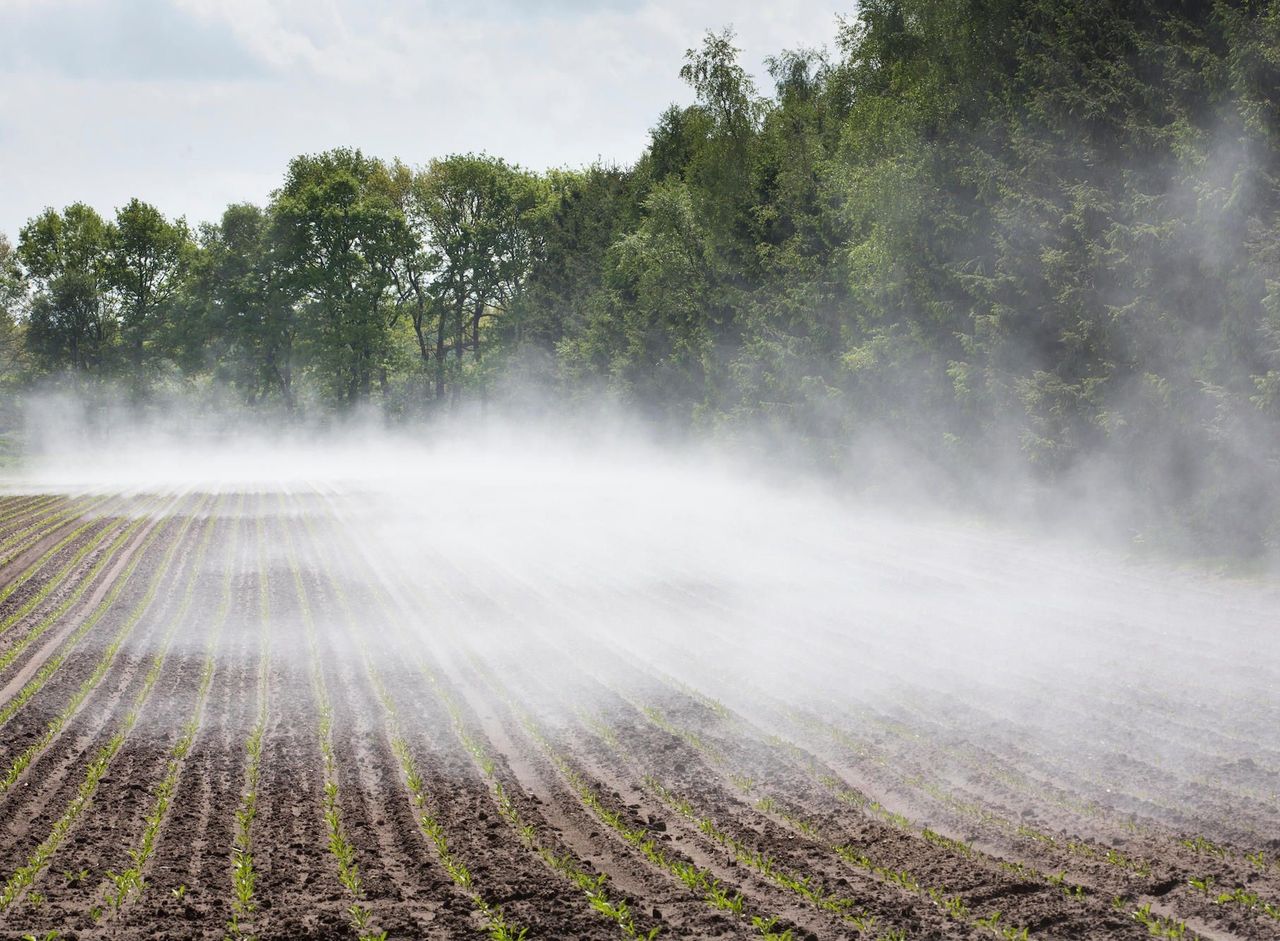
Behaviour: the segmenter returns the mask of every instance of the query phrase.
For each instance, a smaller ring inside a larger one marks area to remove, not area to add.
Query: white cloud
[[[238,38],[235,28],[218,18],[200,15],[165,0],[132,0],[113,4],[92,0],[52,0],[43,4],[10,2],[0,5],[0,75],[39,75],[91,81],[196,81],[250,78],[259,74],[263,65]]]
[[[683,4],[666,0],[545,0],[541,3],[496,0],[466,5],[400,0],[71,0],[37,4],[0,0],[0,51],[9,66],[0,70],[0,199],[0,230],[12,234],[42,207],[83,199],[107,213],[136,194],[193,221],[216,217],[229,201],[266,199],[292,156],[344,144],[416,164],[450,152],[483,149],[531,167],[584,164],[598,158],[626,163],[638,156],[650,127],[669,102],[690,97],[677,76],[684,52],[709,28],[735,25],[746,65],[758,73],[764,57],[789,47],[829,43],[839,7],[813,2],[756,5],[754,9],[722,0]]]

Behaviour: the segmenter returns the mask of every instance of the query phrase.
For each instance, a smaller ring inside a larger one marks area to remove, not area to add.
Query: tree
[[[616,337],[608,368],[632,402],[668,416],[680,415],[706,394],[706,372],[716,333],[727,313],[723,283],[705,227],[696,210],[689,186],[672,178],[654,188],[644,203],[646,215],[636,230],[617,240],[610,254],[615,304],[608,323],[598,321],[594,327]]]
[[[248,203],[229,206],[219,223],[203,227],[188,292],[192,306],[189,343],[201,352],[191,356],[193,367],[197,359],[214,370],[216,375],[238,388],[250,403],[277,396],[288,410],[295,406],[293,385],[294,347],[298,326],[296,303],[280,265],[269,213]]]
[[[752,80],[738,61],[741,50],[733,45],[734,31],[727,29],[719,33],[707,32],[700,48],[687,50],[680,75],[695,91],[698,112],[704,121],[686,120],[692,126],[702,123],[704,137],[694,145],[685,177],[692,188],[700,214],[705,217],[717,251],[739,262],[750,255],[751,164],[753,147],[765,108]]]
[[[405,220],[409,235],[404,251],[399,254],[390,270],[394,308],[399,316],[407,314],[415,337],[422,375],[426,376],[433,354],[433,324],[440,326],[444,315],[432,288],[432,280],[439,258],[430,245],[430,222],[426,209],[426,188],[423,184],[423,175],[397,160],[391,166],[385,180],[387,195]]]
[[[25,339],[22,324],[27,296],[26,278],[20,266],[17,253],[7,238],[0,234],[0,385],[9,385],[20,375],[25,359],[24,351]]]
[[[27,348],[42,367],[50,370],[69,369],[80,371],[100,369],[109,356],[116,325],[105,295],[103,272],[106,264],[107,230],[102,218],[91,208],[77,202],[60,213],[50,208],[28,223],[20,233],[18,255],[30,278],[33,294],[26,335]]]
[[[172,344],[172,307],[190,258],[192,243],[184,220],[170,222],[153,206],[135,198],[117,211],[114,222],[106,230],[106,249],[102,265],[104,284],[114,295],[121,339],[132,380],[140,381],[156,358],[169,352]]]
[[[507,321],[512,344],[533,344],[551,354],[564,337],[579,330],[588,315],[587,309],[603,289],[607,253],[618,238],[637,224],[643,213],[636,194],[647,184],[638,173],[596,165],[581,171],[554,171],[546,177],[547,196],[542,206],[530,219],[533,246],[530,268],[515,315]]]
[[[484,320],[504,314],[524,281],[532,259],[531,218],[541,196],[536,178],[494,157],[461,155],[432,162],[416,179],[412,216],[427,234],[434,262],[431,295],[437,307],[435,353],[437,398],[444,397],[446,340],[451,343],[457,371],[461,377],[464,354],[470,349],[475,362],[480,362]],[[461,388],[455,383],[454,400]]]
[[[387,185],[387,168],[379,161],[366,157],[358,150],[340,149],[292,160],[283,186],[275,197],[273,234],[291,289],[302,302],[302,330],[320,381],[331,399],[349,404],[369,400],[375,376],[385,394],[389,385],[386,364],[391,342],[390,326],[396,312],[389,295],[397,262],[414,250],[411,232]]]

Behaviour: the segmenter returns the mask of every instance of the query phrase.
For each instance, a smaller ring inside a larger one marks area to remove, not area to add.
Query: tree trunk
[[[423,302],[419,300],[411,318],[413,326],[419,347],[421,359],[425,368],[430,358],[430,354],[424,332],[425,309]]]
[[[460,295],[455,305],[454,318],[456,360],[459,376],[458,380],[454,384],[451,397],[451,404],[456,406],[460,399],[461,386],[462,364],[465,348],[465,325],[466,319],[464,303],[466,299]]]
[[[435,351],[436,367],[435,400],[438,402],[444,398],[445,390],[445,349],[444,344],[446,324],[446,319],[441,309],[438,316]]]
[[[475,304],[472,319],[473,339],[476,363],[480,363],[481,355],[481,340],[480,335],[481,321],[485,306],[483,300],[478,299]],[[479,377],[479,398],[482,417],[487,414],[487,389],[483,377]]]
[[[478,299],[475,304],[472,316],[473,347],[475,352],[476,361],[479,362],[481,354],[480,327],[484,308],[484,302]]]
[[[292,376],[290,366],[286,363],[283,368],[279,370],[281,389],[287,412],[293,413],[295,407],[295,403],[291,383]]]

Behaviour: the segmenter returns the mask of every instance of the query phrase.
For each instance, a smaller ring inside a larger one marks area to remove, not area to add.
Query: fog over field
[[[2,924],[26,931],[111,924],[140,937],[162,924],[230,925],[238,937],[406,937],[443,922],[448,937],[481,919],[491,936],[734,935],[834,937],[1005,937],[1134,936],[1184,925],[1207,937],[1266,938],[1280,884],[1275,808],[1280,797],[1280,652],[1274,627],[1280,592],[1270,576],[1242,578],[1130,551],[1058,516],[1021,521],[960,515],[903,480],[853,491],[787,462],[762,463],[751,451],[646,434],[643,421],[514,421],[497,410],[436,424],[389,424],[368,416],[309,426],[115,402],[31,398],[25,459],[6,472],[0,506],[0,700],[0,805],[11,866],[0,900]]]
[[[912,0],[740,5],[716,3],[421,3],[0,0],[0,167],[14,192],[0,192],[0,941],[651,941],[711,939],[770,941],[1270,941],[1280,932],[1280,0],[1209,3]]]
[[[285,514],[330,516],[379,580],[413,610],[423,644],[457,653],[452,644],[480,653],[494,669],[533,669],[580,708],[591,696],[574,687],[578,664],[626,685],[651,670],[668,675],[752,715],[756,696],[772,696],[826,714],[904,710],[953,726],[960,736],[998,734],[1118,785],[1150,787],[1130,775],[1169,774],[1161,786],[1227,774],[1239,762],[1280,782],[1280,641],[1274,627],[1280,592],[1273,579],[1220,576],[1163,558],[1136,556],[1053,519],[1054,526],[958,517],[901,484],[879,496],[850,497],[818,478],[755,465],[746,457],[704,444],[662,445],[633,424],[598,422],[589,430],[492,418],[474,428],[396,428],[353,422],[341,429],[200,430],[189,416],[138,421],[124,406],[109,413],[110,435],[63,399],[34,407],[44,429],[39,452],[9,483],[10,489],[100,494],[256,493],[280,500]],[[330,575],[356,584],[361,577],[333,560]],[[1138,754],[1151,765],[1127,766]]]

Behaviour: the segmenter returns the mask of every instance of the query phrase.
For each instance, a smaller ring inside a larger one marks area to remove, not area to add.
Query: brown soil
[[[3,636],[15,642],[75,590],[138,512],[157,514],[120,545],[63,619],[0,674],[1,708],[39,678],[40,686],[0,729],[0,776],[23,754],[30,760],[0,794],[0,878],[16,889],[0,911],[0,938],[277,938],[488,938],[499,910],[515,938],[626,938],[621,922],[596,909],[585,881],[603,875],[607,897],[642,938],[749,938],[790,931],[792,939],[873,938],[1145,938],[1155,933],[1138,918],[1185,924],[1188,938],[1280,938],[1280,847],[1276,756],[1263,741],[1244,759],[1210,713],[1148,727],[1114,722],[1096,748],[1092,714],[1061,702],[1054,726],[1078,732],[1027,737],[982,690],[883,681],[829,700],[797,696],[814,661],[803,645],[771,662],[768,688],[742,682],[656,637],[645,661],[612,635],[522,614],[523,596],[477,595],[475,577],[434,556],[385,560],[321,498],[254,493],[109,502],[32,536],[0,570],[0,585],[26,579],[0,606],[0,619],[59,577],[63,581]],[[250,758],[245,747],[260,713],[266,716],[251,837],[254,881],[250,907],[236,907],[233,874]],[[13,495],[0,500],[0,540],[64,503]],[[156,836],[139,867],[144,886],[113,907],[111,876],[129,869],[151,827]],[[422,819],[438,820],[450,859],[470,876],[451,875]],[[856,655],[836,631],[820,636],[827,659]],[[334,818],[353,851],[345,869],[331,848]],[[33,571],[43,553],[90,518],[93,524]],[[165,813],[154,816],[159,783],[172,773],[174,788]],[[84,785],[92,760],[106,749],[110,760],[92,790]],[[496,622],[520,637],[516,657],[493,631]],[[422,778],[419,802],[405,780],[406,755]],[[1119,708],[1134,691],[1097,691]],[[97,548],[67,568],[79,548],[101,535]],[[353,927],[353,905],[370,913],[364,930]],[[718,886],[730,904],[713,904],[707,886]],[[206,690],[199,682],[209,654],[214,668]],[[191,722],[190,749],[174,751]],[[28,885],[20,867],[39,860]],[[701,873],[694,888],[678,872]]]

